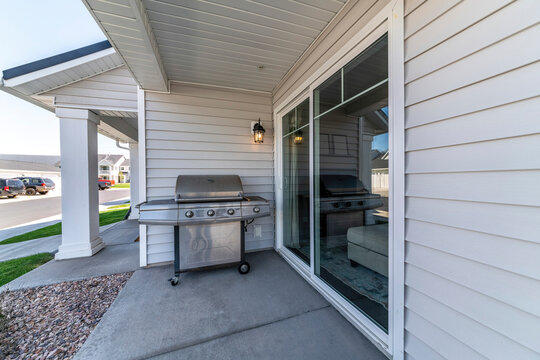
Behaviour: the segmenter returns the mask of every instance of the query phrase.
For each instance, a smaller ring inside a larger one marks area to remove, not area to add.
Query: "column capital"
[[[87,109],[69,108],[58,107],[55,109],[55,113],[58,118],[76,119],[92,121],[98,125],[100,124],[100,117],[93,112]]]

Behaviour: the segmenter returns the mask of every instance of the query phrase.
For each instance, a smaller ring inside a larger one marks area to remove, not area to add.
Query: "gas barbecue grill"
[[[179,274],[186,271],[232,265],[238,265],[238,271],[242,274],[249,273],[250,267],[245,260],[245,234],[248,225],[256,218],[270,215],[270,205],[264,198],[256,196],[244,197],[242,183],[238,175],[209,175],[205,176],[191,175],[179,175],[177,179],[174,199],[148,201],[138,205],[140,212],[139,223],[150,225],[166,225],[174,227],[174,277],[169,280],[173,286],[178,284]]]
[[[351,175],[320,175],[320,211],[324,214],[339,212],[364,211],[377,208],[383,205],[380,195],[370,193],[364,186],[362,182],[358,178]]]
[[[319,201],[321,218],[320,223],[322,236],[346,235],[348,227],[363,226],[369,222],[368,217],[369,211],[383,206],[383,202],[380,195],[371,193],[365,187],[361,180],[354,176],[350,175],[320,175],[320,197]]]

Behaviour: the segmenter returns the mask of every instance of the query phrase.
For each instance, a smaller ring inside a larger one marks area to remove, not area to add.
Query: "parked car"
[[[102,179],[98,179],[98,190],[103,190],[107,189],[111,187],[111,181],[109,180]]]
[[[24,193],[25,189],[24,185],[22,181],[18,179],[0,179],[0,196],[6,196],[9,198],[15,198],[16,196]]]
[[[42,194],[46,194],[50,191],[55,189],[55,184],[52,180],[48,178],[38,177],[17,177],[24,183],[25,189],[25,195],[34,195],[37,193]]]

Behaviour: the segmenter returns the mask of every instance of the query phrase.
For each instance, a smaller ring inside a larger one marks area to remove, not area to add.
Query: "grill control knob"
[[[235,211],[235,210],[231,208],[227,210],[227,214],[230,215],[234,215]]]
[[[259,213],[260,212],[260,208],[258,207],[254,207],[253,210],[254,213]]]
[[[211,209],[207,211],[207,215],[209,216],[213,216],[215,215],[215,211]]]
[[[189,218],[193,217],[194,215],[193,211],[189,210],[185,213],[185,215],[188,219]]]

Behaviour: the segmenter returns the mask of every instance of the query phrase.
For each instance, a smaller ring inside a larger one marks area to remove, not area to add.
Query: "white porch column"
[[[135,207],[139,202],[139,164],[138,147],[138,143],[129,143],[130,155],[130,194],[131,210],[130,214],[129,219],[139,219],[139,211]]]
[[[65,259],[92,256],[105,246],[99,235],[99,200],[97,180],[98,176],[97,151],[97,126],[100,120],[98,116],[89,110],[61,108],[56,108],[56,114],[60,121],[61,163],[62,189],[62,241],[55,259]]]

